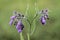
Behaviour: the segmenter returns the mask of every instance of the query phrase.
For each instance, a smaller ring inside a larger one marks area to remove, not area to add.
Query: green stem
[[[30,35],[33,35],[34,31],[35,33],[36,27],[35,25],[34,28],[31,33]]]
[[[37,13],[31,22],[32,24],[33,22],[36,18],[38,15]]]
[[[35,15],[31,22],[31,26],[33,22],[37,17],[38,15],[37,12],[37,8],[35,8],[36,14]],[[34,32],[36,28],[36,26],[34,26],[34,28],[31,33],[30,35],[32,35]],[[38,1],[36,0],[35,5],[35,7],[37,6],[36,2]]]
[[[32,25],[33,21],[37,18],[38,14],[36,14],[32,21],[30,26]],[[31,36],[33,34],[36,28],[35,26],[34,28],[30,34]],[[31,29],[32,28],[30,28],[30,29]]]
[[[31,24],[29,20],[27,18],[27,22],[28,22],[30,27],[29,32],[30,34],[31,30]]]
[[[21,31],[20,36],[20,40],[24,40],[22,33]]]
[[[28,40],[30,40],[30,35],[31,34],[27,33]]]

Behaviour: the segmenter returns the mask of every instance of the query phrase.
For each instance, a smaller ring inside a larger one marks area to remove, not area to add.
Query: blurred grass
[[[20,11],[25,14],[25,11],[26,11],[26,5],[27,5],[27,3],[29,3],[29,10],[28,10],[28,14],[27,15],[28,15],[28,18],[29,20],[32,21],[33,18],[35,13],[34,7],[36,7],[34,6],[34,2],[37,1],[37,6],[38,6],[38,8],[40,10],[44,8],[48,8],[51,12],[49,12],[49,17],[50,17],[50,20],[47,21],[47,24],[45,26],[41,25],[41,24],[38,19],[39,19],[39,17],[38,18],[36,18],[37,21],[33,23],[36,23],[36,30],[35,33],[31,36],[31,40],[60,40],[60,0],[29,0],[29,1],[28,0],[0,0],[0,40],[19,40],[20,39],[19,34],[16,29],[15,26],[13,26],[11,27],[9,26],[10,17],[12,15],[13,10],[17,10],[17,11]],[[28,27],[30,26],[28,24],[27,22],[24,22],[24,25],[25,25],[25,29],[23,30],[23,35],[24,35],[24,37],[26,36],[26,32],[28,31]],[[34,27],[34,25],[32,27]],[[27,1],[28,1],[28,2]]]

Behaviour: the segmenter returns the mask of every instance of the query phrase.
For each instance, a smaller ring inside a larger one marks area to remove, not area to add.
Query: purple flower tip
[[[10,23],[9,21],[10,27],[12,25],[14,20],[16,17],[17,16],[11,16]]]
[[[13,20],[10,20],[9,25],[10,23],[10,27],[13,23]]]
[[[10,16],[12,17],[10,18],[14,20],[16,17],[17,16]]]
[[[41,20],[41,22],[44,26],[46,23],[46,21],[44,17],[42,15]]]
[[[19,33],[23,31],[22,30],[18,30]]]

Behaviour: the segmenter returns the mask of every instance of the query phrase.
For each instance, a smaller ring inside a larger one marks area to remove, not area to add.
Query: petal
[[[47,21],[43,20],[41,22],[43,25],[47,23],[45,22]]]
[[[43,25],[46,24],[46,21],[44,17],[41,17],[41,22]]]
[[[22,30],[18,30],[19,33],[23,31]]]
[[[10,20],[9,25],[11,26],[13,24],[13,20]]]
[[[16,17],[17,16],[10,16],[12,17],[10,18],[14,20]]]
[[[17,25],[16,26],[16,30],[17,28],[18,32],[21,32],[23,30],[24,26],[21,21],[18,21]]]

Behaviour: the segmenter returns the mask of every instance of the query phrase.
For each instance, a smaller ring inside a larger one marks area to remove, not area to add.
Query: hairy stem
[[[34,26],[34,28],[30,34],[31,36],[33,34],[36,28],[36,26]],[[39,14],[36,14],[31,23],[31,26],[34,20],[35,20],[38,15]]]
[[[33,24],[33,22],[36,18],[38,15],[37,13],[32,20],[31,24],[32,22]]]
[[[27,33],[28,40],[30,40],[30,35],[31,34]]]
[[[33,34],[35,31],[36,27],[35,25],[30,35],[34,35]]]
[[[20,40],[24,40],[22,33],[21,31],[20,36]]]
[[[31,24],[29,20],[27,18],[27,23],[28,21],[30,27],[29,30],[29,34],[31,31]]]

